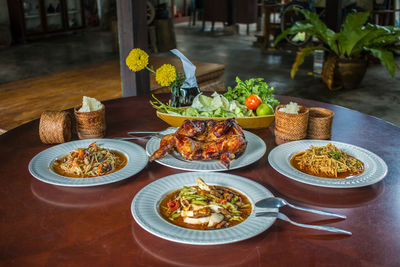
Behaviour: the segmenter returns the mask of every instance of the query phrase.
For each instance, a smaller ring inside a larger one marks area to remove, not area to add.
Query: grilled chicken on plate
[[[185,120],[175,133],[165,135],[161,140],[159,149],[150,157],[150,162],[158,159],[175,150],[185,159],[190,160],[221,160],[221,163],[227,168],[229,168],[231,160],[235,159],[245,151],[247,144],[243,131],[234,118],[221,121],[211,120]]]

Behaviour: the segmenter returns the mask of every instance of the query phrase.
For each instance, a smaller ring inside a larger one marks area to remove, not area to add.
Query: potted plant
[[[400,29],[390,26],[383,26],[367,23],[369,16],[369,12],[363,12],[348,14],[340,32],[337,33],[328,28],[319,18],[317,14],[307,10],[295,9],[304,15],[305,20],[297,22],[290,28],[278,35],[273,45],[275,45],[289,34],[305,33],[319,39],[323,44],[323,46],[315,46],[302,48],[298,53],[291,71],[291,76],[293,79],[299,67],[304,61],[305,57],[315,50],[323,50],[328,52],[328,59],[325,61],[322,72],[322,80],[328,85],[329,89],[333,89],[344,88],[349,89],[356,88],[362,80],[368,65],[368,57],[371,55],[378,59],[393,77],[395,76],[396,64],[392,51],[399,48],[400,38]]]

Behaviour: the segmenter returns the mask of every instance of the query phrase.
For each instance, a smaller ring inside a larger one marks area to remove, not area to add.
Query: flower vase
[[[190,106],[192,103],[194,98],[199,94],[200,94],[200,91],[198,87],[194,87],[192,88],[180,88],[178,94],[179,95],[171,93],[171,106],[176,107]]]

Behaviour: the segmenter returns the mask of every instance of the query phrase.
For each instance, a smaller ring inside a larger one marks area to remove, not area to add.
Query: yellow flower
[[[170,84],[176,80],[176,76],[177,76],[175,67],[169,64],[165,64],[156,70],[156,81],[162,86],[170,86]]]
[[[126,59],[126,64],[130,70],[137,72],[145,68],[148,64],[148,58],[149,58],[148,54],[144,51],[138,48],[134,48],[136,49],[132,49]]]

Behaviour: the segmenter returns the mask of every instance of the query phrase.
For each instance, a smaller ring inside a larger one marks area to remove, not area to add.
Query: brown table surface
[[[132,217],[130,209],[131,202],[136,193],[150,183],[164,176],[183,172],[152,162],[140,173],[123,181],[103,186],[84,188],[71,188],[51,185],[38,181],[28,173],[28,165],[33,156],[51,146],[40,143],[38,132],[38,120],[22,125],[0,136],[0,266],[25,265],[124,266],[177,266],[229,266],[233,265],[256,266],[268,265],[311,266],[327,265],[350,266],[396,266],[400,260],[400,128],[384,121],[343,107],[302,99],[286,97],[278,97],[283,104],[291,100],[307,106],[319,106],[329,108],[335,112],[332,140],[345,142],[365,148],[382,157],[387,163],[389,170],[387,177],[379,183],[366,187],[350,189],[323,188],[304,184],[291,180],[278,173],[268,164],[267,157],[270,150],[274,148],[273,127],[251,131],[266,141],[267,153],[259,161],[249,166],[228,172],[254,180],[267,188],[274,194],[285,198],[292,203],[346,214],[348,218],[344,220],[297,211],[286,207],[280,210],[296,221],[313,224],[324,224],[349,230],[354,235],[346,236],[296,227],[279,220],[262,234],[247,240],[227,245],[207,246],[186,245],[163,240],[142,229]],[[123,136],[128,130],[162,130],[168,126],[157,117],[148,103],[150,96],[140,96],[105,102],[107,113],[106,117],[108,126],[107,137]],[[136,142],[144,146],[145,142]]]

